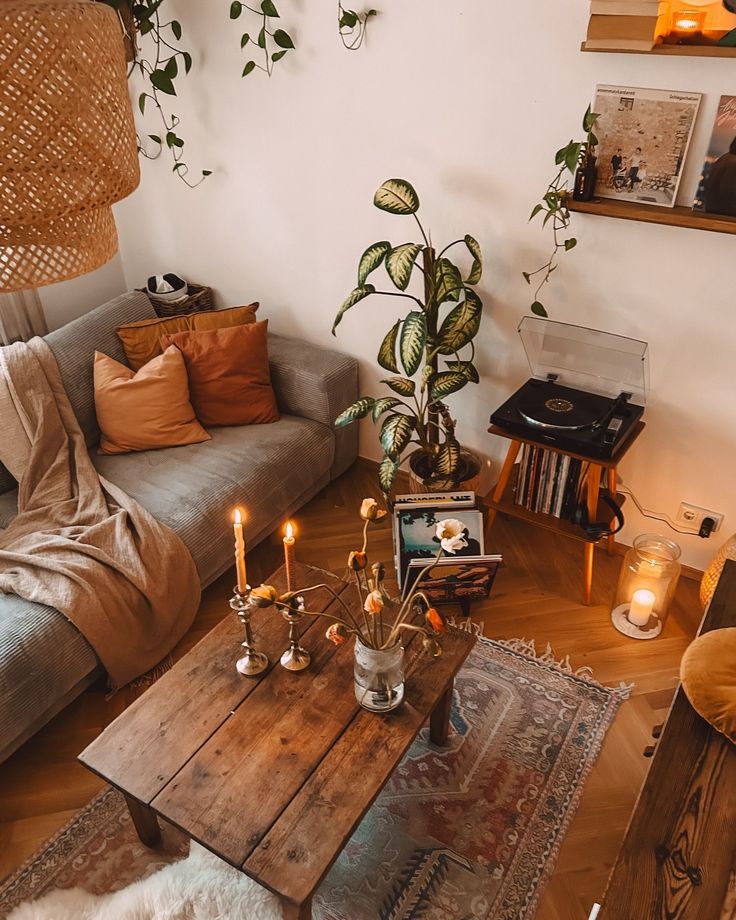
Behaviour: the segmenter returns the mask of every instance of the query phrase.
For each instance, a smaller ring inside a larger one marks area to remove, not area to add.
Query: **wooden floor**
[[[485,635],[498,638],[533,638],[541,650],[550,642],[558,657],[569,655],[572,666],[590,665],[596,678],[606,685],[635,682],[633,697],[623,707],[607,737],[603,752],[587,783],[581,807],[566,836],[555,871],[537,915],[538,920],[586,920],[592,903],[601,895],[649,762],[642,754],[654,725],[663,721],[677,681],[679,661],[701,618],[695,581],[682,578],[671,616],[661,637],[641,643],[622,637],[609,622],[610,602],[621,560],[597,551],[592,606],[581,605],[582,545],[561,539],[525,523],[497,517],[489,551],[502,552],[506,563],[497,579],[492,599],[474,611],[474,619],[483,623]],[[88,690],[0,767],[0,878],[14,870],[99,790],[101,782],[76,762],[76,755],[131,701],[133,691],[120,692],[108,702],[102,684]],[[363,496],[378,495],[374,469],[362,461],[303,508],[294,518],[298,528],[298,555],[302,561],[342,572],[348,550],[355,548],[358,530],[357,509]],[[179,658],[224,616],[232,616],[227,604],[234,578],[230,572],[207,590],[194,626],[175,653]],[[249,579],[256,584],[281,562],[281,540],[277,534],[248,554]],[[386,525],[373,531],[372,559],[392,559],[391,531]]]

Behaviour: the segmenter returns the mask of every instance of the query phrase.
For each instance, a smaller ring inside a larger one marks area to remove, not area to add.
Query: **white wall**
[[[49,330],[54,330],[124,292],[126,288],[121,259],[119,253],[95,271],[70,280],[37,289]]]
[[[381,15],[372,21],[368,41],[358,54],[344,51],[335,33],[334,4],[311,0],[280,4],[299,48],[278,65],[271,81],[257,73],[241,81],[240,24],[227,21],[227,4],[172,0],[197,64],[175,103],[191,166],[217,171],[201,188],[190,192],[171,176],[169,162],[144,163],[142,188],[116,208],[127,286],[139,285],[153,271],[173,270],[218,289],[223,305],[259,299],[275,330],[343,349],[361,358],[363,391],[379,393],[374,356],[381,338],[398,313],[393,299],[363,301],[345,318],[336,341],[328,334],[334,312],[354,283],[357,259],[367,243],[386,238],[397,244],[415,238],[413,221],[378,212],[371,204],[374,189],[388,176],[406,177],[414,183],[422,200],[421,215],[439,243],[472,232],[483,246],[488,266],[481,287],[486,313],[478,340],[481,386],[467,389],[452,402],[462,440],[494,460],[486,479],[493,480],[504,444],[486,434],[489,413],[529,375],[515,328],[529,305],[529,292],[519,273],[544,261],[550,240],[526,218],[551,174],[553,152],[575,134],[596,82],[683,89],[706,93],[684,183],[684,202],[692,192],[720,93],[736,91],[731,60],[579,53],[588,15],[583,0],[520,3],[479,0],[379,0]],[[736,491],[733,485],[736,409],[733,393],[733,236],[575,216],[579,247],[565,259],[545,300],[553,318],[634,336],[651,342],[651,401],[645,417],[649,428],[621,471],[645,505],[673,515],[681,498],[727,513],[725,531],[736,526]],[[707,541],[682,537],[685,562],[702,567],[724,534]],[[625,539],[657,526],[640,518],[629,504]],[[364,455],[377,456],[375,432],[366,424],[360,445]]]

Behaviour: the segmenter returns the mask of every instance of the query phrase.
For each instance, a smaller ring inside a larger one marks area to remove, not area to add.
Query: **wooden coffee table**
[[[432,743],[446,744],[454,678],[475,643],[469,634],[452,628],[443,638],[443,656],[434,660],[421,653],[420,641],[408,641],[406,697],[396,712],[380,716],[361,709],[354,698],[352,641],[337,649],[323,637],[328,621],[322,618],[303,620],[303,643],[313,656],[309,669],[298,673],[287,671],[277,663],[287,644],[287,627],[282,617],[272,609],[256,611],[253,618],[256,647],[268,654],[272,666],[257,678],[242,677],[234,670],[243,631],[234,614],[226,618],[82,752],[80,762],[123,792],[139,837],[149,847],[159,843],[158,815],[280,897],[286,918],[309,919],[314,892],[428,718]],[[353,588],[320,570],[298,565],[297,584],[303,588],[328,581],[357,607]],[[310,609],[327,610],[335,602],[325,590],[310,594]],[[285,591],[283,567],[269,581]]]

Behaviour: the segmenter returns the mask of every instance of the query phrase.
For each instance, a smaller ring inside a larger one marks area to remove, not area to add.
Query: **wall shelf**
[[[678,206],[671,208],[605,198],[596,198],[586,203],[567,198],[567,205],[571,211],[614,218],[689,228],[731,234],[736,234],[736,218],[720,217],[715,215],[695,212],[690,207]]]
[[[593,53],[640,54],[664,56],[684,56],[730,58],[736,58],[736,47],[712,45],[677,45],[659,44],[649,51],[630,49],[610,49],[588,48],[585,41],[581,45],[581,51]]]

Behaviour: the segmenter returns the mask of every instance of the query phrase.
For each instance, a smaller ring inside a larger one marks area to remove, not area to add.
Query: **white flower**
[[[442,548],[446,552],[452,554],[469,545],[464,534],[466,528],[464,524],[456,519],[445,519],[437,523],[436,528],[436,535],[439,540]]]
[[[384,602],[382,594],[378,591],[375,590],[369,593],[365,601],[364,608],[367,613],[374,615],[379,614],[382,610],[384,606]]]
[[[360,516],[363,521],[377,521],[386,516],[387,511],[379,508],[378,502],[372,498],[365,498],[362,502],[360,510]]]

